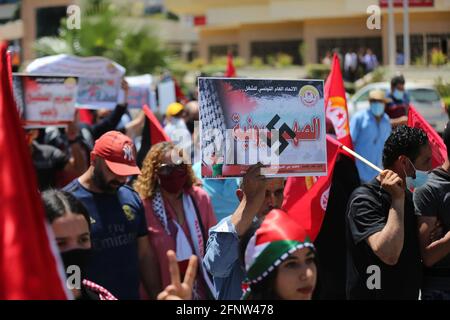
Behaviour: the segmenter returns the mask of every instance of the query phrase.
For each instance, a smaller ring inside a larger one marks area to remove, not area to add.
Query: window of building
[[[302,43],[302,40],[289,40],[287,41],[260,41],[251,43],[251,57],[259,57],[263,59],[264,63],[268,63],[269,57],[274,57],[278,54],[287,54],[293,58],[293,64],[299,65],[303,64],[303,60],[300,53],[300,47]]]
[[[320,63],[327,53],[332,51],[334,49],[339,49],[342,55],[351,50],[355,51],[357,53],[361,50],[371,49],[373,53],[377,56],[378,61],[381,63],[383,62],[382,48],[382,41],[381,37],[359,37],[355,38],[323,38],[317,40],[317,54],[316,61]]]
[[[231,44],[229,45],[214,45],[209,47],[209,58],[210,62],[214,57],[222,57],[227,55],[230,50],[231,52],[234,57],[238,56],[238,45],[236,44]]]
[[[67,6],[59,6],[57,7],[52,7],[38,8],[36,11],[36,38],[48,36],[57,36],[59,27],[61,23],[61,19],[66,16]]]

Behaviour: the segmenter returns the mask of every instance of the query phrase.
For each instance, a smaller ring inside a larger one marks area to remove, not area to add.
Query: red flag
[[[413,127],[419,128],[425,131],[428,137],[432,152],[432,167],[435,168],[442,165],[447,157],[446,147],[442,139],[439,135],[423,117],[411,104],[408,112],[408,126]]]
[[[298,192],[299,188],[304,188],[306,180],[304,177],[291,177],[287,179],[284,194],[284,200],[282,208],[302,226],[303,226],[310,236],[313,242],[319,233],[324,217],[327,206],[332,180],[335,163],[338,155],[341,151],[340,147],[341,143],[327,135],[327,158],[328,176],[318,177],[317,180],[307,192]]]
[[[226,77],[236,77],[236,71],[233,62],[233,57],[231,52],[229,52],[227,58],[227,68],[224,75]]]
[[[174,77],[172,78],[174,82],[175,90],[176,100],[184,105],[189,102],[189,101],[185,95],[184,94],[177,80]]]
[[[151,110],[148,105],[144,105],[143,110],[145,114],[149,121],[150,139],[150,144],[151,146],[164,141],[170,141],[170,139],[165,132],[159,121],[156,117]]]
[[[324,94],[327,118],[331,120],[333,124],[338,141],[349,148],[353,150],[353,146],[350,132],[348,112],[345,92],[344,83],[340,67],[340,62],[337,54],[334,54],[333,61],[330,73],[325,83],[324,90]]]
[[[13,96],[10,65],[6,51],[8,47],[3,42],[0,46],[0,155],[0,202],[2,206],[0,213],[0,299],[66,299],[67,297],[62,279],[63,275],[58,273],[58,263],[52,248],[56,248],[54,244],[54,239],[49,240],[43,206],[38,190],[37,182],[30,155]]]

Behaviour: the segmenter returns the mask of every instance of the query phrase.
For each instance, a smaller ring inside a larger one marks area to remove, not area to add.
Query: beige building
[[[198,27],[199,35],[199,53],[202,58],[209,60],[215,55],[224,55],[229,49],[249,62],[253,56],[265,57],[281,52],[292,55],[295,63],[317,63],[323,58],[328,50],[338,47],[343,51],[362,48],[371,48],[382,62],[388,62],[388,45],[387,9],[381,8],[381,29],[370,30],[367,26],[368,15],[367,7],[380,2],[376,0],[166,0],[165,3],[168,8],[178,14],[189,16],[202,17],[205,24]],[[411,61],[427,57],[427,53],[433,48],[439,48],[448,55],[450,50],[450,0],[427,1],[431,6],[410,8]],[[395,8],[395,29],[398,51],[402,51],[403,41],[403,8]]]
[[[80,0],[21,0],[14,3],[3,4],[0,0],[0,40],[6,40],[20,45],[22,60],[27,61],[35,58],[35,53],[33,49],[33,45],[36,39],[45,36],[53,36],[57,35],[57,30],[60,24],[61,18],[67,16],[67,7],[72,4],[79,4]],[[197,46],[198,36],[193,27],[183,21],[178,21],[163,19],[154,19],[144,14],[145,6],[150,1],[136,0],[114,0],[113,3],[120,5],[126,4],[130,9],[129,15],[124,15],[121,22],[128,27],[135,28],[147,28],[153,31],[162,41],[169,48],[187,60],[190,60],[197,55]],[[10,20],[19,6],[20,3],[20,19],[14,20]],[[2,19],[8,22],[2,23]]]

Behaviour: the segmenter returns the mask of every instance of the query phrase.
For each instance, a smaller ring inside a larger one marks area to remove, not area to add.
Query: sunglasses
[[[177,172],[182,173],[186,171],[186,164],[182,163],[180,164],[161,164],[158,168],[157,170],[159,175],[169,175],[173,173],[174,171]]]

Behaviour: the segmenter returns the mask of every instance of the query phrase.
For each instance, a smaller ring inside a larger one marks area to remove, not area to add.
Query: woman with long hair
[[[51,225],[61,256],[66,272],[71,265],[79,268],[81,277],[79,287],[70,288],[75,298],[82,300],[118,300],[108,290],[97,284],[84,278],[85,267],[91,253],[90,224],[90,217],[88,212],[84,205],[70,193],[56,190],[48,190],[42,193],[42,198],[47,219]]]
[[[140,195],[144,204],[149,233],[149,240],[156,253],[160,267],[161,277],[163,287],[170,285],[169,261],[166,254],[170,250],[174,250],[182,275],[186,272],[190,255],[196,255],[200,260],[204,257],[209,228],[217,223],[209,197],[205,191],[198,187],[194,186],[196,179],[191,167],[184,161],[182,152],[172,142],[163,142],[153,146],[144,160],[142,167],[142,173],[134,184],[134,188]],[[198,275],[193,287],[193,299],[209,299],[213,297],[214,287],[208,274],[200,264]]]

